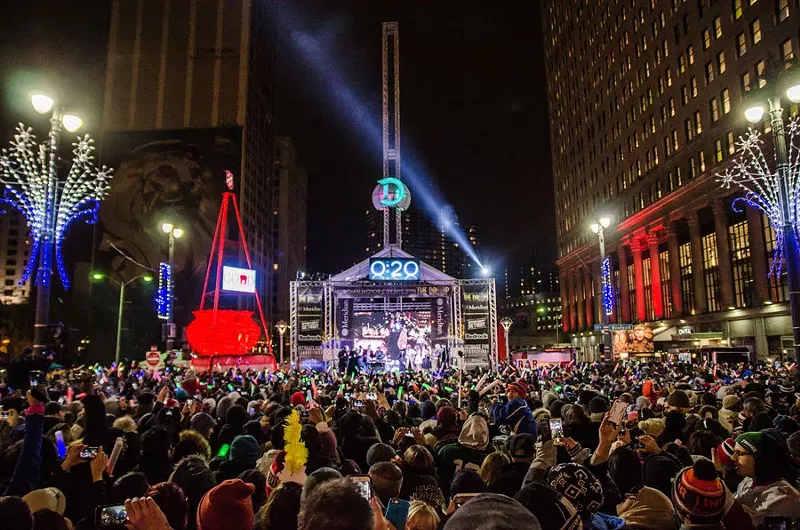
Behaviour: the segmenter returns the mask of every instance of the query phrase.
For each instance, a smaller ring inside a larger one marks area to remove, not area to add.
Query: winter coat
[[[780,516],[795,519],[800,519],[800,492],[785,480],[780,480],[767,485],[755,486],[751,477],[747,477],[740,483],[735,496],[745,510],[751,517],[755,526],[761,524],[766,516]]]
[[[525,433],[530,434],[537,439],[537,426],[534,420],[531,410],[524,398],[518,397],[504,404],[494,404],[492,411],[492,415],[495,421],[499,425],[508,425],[515,434],[521,434]]]

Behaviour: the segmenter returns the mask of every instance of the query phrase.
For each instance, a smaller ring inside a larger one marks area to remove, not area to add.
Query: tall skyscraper
[[[25,220],[21,214],[15,210],[6,207],[7,212],[0,216],[0,232],[4,237],[0,239],[0,263],[3,268],[2,278],[3,282],[2,291],[0,291],[0,304],[11,305],[28,303],[31,282],[20,285],[25,266],[28,260],[30,249],[27,238],[28,232]]]
[[[273,275],[275,280],[272,284],[271,305],[274,320],[289,320],[289,281],[296,279],[298,271],[305,271],[306,266],[307,232],[307,174],[289,137],[280,137],[276,138],[276,156],[274,170],[273,188],[274,206],[272,213],[273,227]]]
[[[245,231],[267,320],[271,320],[273,282],[273,191],[275,87],[275,31],[266,0],[192,0],[145,2],[138,0],[113,0],[111,17],[103,121],[103,159],[119,165],[112,192],[103,209],[104,248],[118,247],[152,268],[165,259],[163,236],[157,233],[163,216],[176,217],[186,231],[186,238],[176,246],[177,274],[194,283],[199,269],[206,261],[221,194],[225,187],[225,169],[233,173]],[[177,296],[186,323],[200,296],[200,289]],[[115,257],[114,268],[128,266]]]
[[[605,248],[611,260],[611,283],[614,289],[612,323],[646,323],[653,327],[656,348],[675,352],[706,345],[748,346],[762,357],[784,354],[780,338],[791,335],[785,277],[767,277],[768,262],[774,251],[775,234],[758,211],[748,208],[740,212],[731,208],[735,190],[722,190],[714,175],[732,163],[736,140],[744,131],[744,94],[762,84],[769,56],[788,62],[794,58],[798,44],[799,7],[789,0],[766,1],[654,0],[635,2],[565,2],[550,0],[542,2],[553,162],[557,209],[557,231],[563,329],[573,333],[573,344],[594,355],[601,336],[591,331],[602,315],[598,242],[588,225],[604,214],[614,219],[605,233]],[[797,114],[796,105],[783,115]],[[761,138],[772,143],[768,133]]]

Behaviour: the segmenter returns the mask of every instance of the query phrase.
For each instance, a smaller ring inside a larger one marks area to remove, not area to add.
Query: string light
[[[36,283],[39,287],[49,285],[52,266],[53,252],[47,242],[49,231],[53,237],[56,263],[61,282],[65,289],[70,289],[70,280],[63,260],[63,246],[67,231],[73,222],[84,218],[89,225],[97,221],[100,203],[108,192],[113,171],[105,166],[97,168],[94,163],[94,141],[89,135],[79,136],[73,144],[73,162],[65,181],[56,181],[56,185],[48,189],[50,171],[56,172],[48,145],[37,141],[30,127],[19,124],[9,148],[4,148],[0,154],[0,171],[5,181],[5,192],[0,201],[16,209],[25,217],[30,231],[31,251],[21,278],[21,283],[27,283],[37,262],[41,255],[41,267],[45,274],[37,274]]]
[[[159,266],[159,284],[156,298],[158,319],[169,320],[172,312],[173,287],[171,269],[169,263],[161,262]]]
[[[611,265],[609,257],[605,257],[602,262],[601,267],[603,298],[603,306],[606,315],[611,315],[613,312],[613,305],[614,297],[611,279]]]
[[[735,185],[745,192],[744,196],[734,200],[732,206],[735,211],[741,212],[746,204],[762,211],[766,216],[775,234],[774,252],[770,264],[769,276],[780,277],[783,270],[786,243],[782,228],[784,222],[780,199],[781,176],[778,172],[772,170],[762,149],[763,142],[758,131],[751,127],[745,137],[740,136],[736,144],[737,156],[730,167],[723,173],[716,173],[717,180],[726,190]],[[793,227],[796,241],[800,209],[800,119],[794,117],[788,124],[787,140],[789,152],[788,156],[787,181],[789,219]]]

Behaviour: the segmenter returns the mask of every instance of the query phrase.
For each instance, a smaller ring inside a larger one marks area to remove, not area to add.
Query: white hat
[[[66,499],[63,493],[58,489],[54,487],[48,487],[32,491],[25,495],[23,499],[28,505],[32,513],[45,509],[53,511],[63,516],[66,505]]]

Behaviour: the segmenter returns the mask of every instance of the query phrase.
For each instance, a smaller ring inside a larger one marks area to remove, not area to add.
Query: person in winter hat
[[[457,509],[444,526],[444,530],[472,530],[478,528],[482,530],[515,530],[523,528],[527,530],[541,530],[542,526],[534,515],[516,500],[503,495],[487,493],[478,496],[464,504],[461,508]]]
[[[248,529],[253,528],[254,522],[253,507],[251,497],[254,492],[254,486],[237,478],[225,481],[211,489],[202,499],[197,514],[197,530],[219,530]]]
[[[603,505],[605,500],[602,484],[598,478],[584,466],[572,462],[554,466],[548,474],[547,482],[557,491],[568,498],[579,512],[584,523],[584,528],[595,529],[620,529],[625,527],[625,521],[620,518],[600,513],[599,511]]]
[[[673,411],[677,411],[685,413],[690,411],[692,406],[689,396],[684,390],[676,389],[667,397],[667,406],[666,408],[667,412]]]
[[[462,428],[457,441],[443,446],[439,450],[437,454],[437,464],[439,479],[439,484],[445,497],[450,498],[450,485],[457,467],[456,462],[461,462],[461,467],[472,463],[478,470],[488,454],[486,450],[489,445],[489,427],[485,417],[475,412],[467,419]]]
[[[718,420],[722,426],[726,428],[728,431],[732,431],[736,425],[739,412],[741,412],[742,408],[741,399],[733,393],[729,395],[725,395],[722,399],[722,407],[718,413]]]
[[[536,423],[533,418],[532,412],[526,401],[528,389],[526,381],[522,378],[506,386],[506,395],[509,401],[505,404],[497,403],[492,407],[492,415],[495,421],[499,425],[505,425],[509,427],[513,434],[529,434],[536,438],[537,436],[537,428]]]
[[[744,478],[737,488],[735,497],[751,517],[754,525],[762,524],[765,518],[772,516],[800,519],[800,492],[783,477],[792,467],[788,452],[781,443],[781,434],[770,428],[759,432],[746,432],[736,438],[735,452],[733,457],[739,476]]]
[[[691,528],[695,525],[708,525],[701,528],[723,528],[721,522],[725,514],[726,502],[726,492],[724,484],[718,477],[713,462],[703,458],[697,460],[692,467],[684,468],[675,478],[672,491],[672,499],[676,510],[685,528]]]

